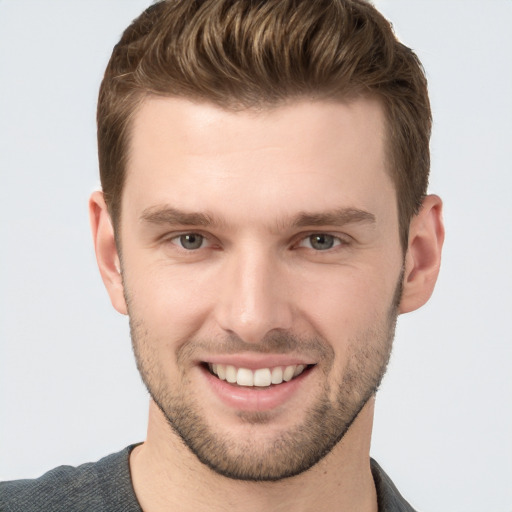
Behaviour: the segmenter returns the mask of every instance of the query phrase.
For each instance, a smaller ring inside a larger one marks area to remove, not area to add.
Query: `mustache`
[[[246,342],[235,333],[227,333],[221,337],[215,337],[215,339],[198,339],[188,340],[177,348],[176,354],[178,362],[190,360],[198,353],[213,355],[230,355],[244,353],[271,354],[293,354],[307,355],[319,361],[334,360],[334,351],[330,344],[320,337],[303,337],[287,331],[274,330],[268,333],[257,343]]]

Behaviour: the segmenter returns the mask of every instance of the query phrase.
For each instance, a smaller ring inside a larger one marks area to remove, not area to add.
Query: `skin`
[[[130,461],[134,489],[144,510],[225,510],[227,503],[232,510],[337,510],[377,511],[376,498],[369,462],[374,394],[390,353],[396,314],[415,310],[429,299],[438,275],[443,235],[440,198],[428,195],[420,213],[411,221],[409,246],[405,256],[400,246],[395,188],[386,168],[384,118],[379,102],[367,98],[348,102],[298,101],[269,110],[232,112],[178,98],[148,98],[135,116],[122,207],[118,249],[101,191],[93,194],[89,205],[99,268],[115,309],[129,316],[139,369],[157,404],[151,400],[147,441],[133,452]],[[254,407],[256,389],[250,389],[237,404],[218,391],[202,362],[225,362],[253,368],[303,362],[312,366],[273,407]],[[333,428],[319,438],[348,429],[340,443],[337,438],[308,470],[288,478],[277,477],[296,452],[318,442],[297,435],[319,403],[328,403],[325,419]],[[213,470],[198,459],[168,422],[180,407],[194,414],[181,422],[201,426],[217,442],[228,440],[225,464],[218,453],[203,449]],[[236,457],[241,457],[248,474],[257,470],[249,464],[256,459],[276,482],[254,482],[224,477]],[[196,249],[184,248],[182,235],[189,233],[202,241]],[[318,251],[316,235],[328,236],[334,246]],[[277,451],[274,443],[283,441],[289,451]]]

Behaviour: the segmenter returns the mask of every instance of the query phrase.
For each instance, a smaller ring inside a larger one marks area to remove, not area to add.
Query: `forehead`
[[[386,171],[384,114],[378,100],[363,98],[346,102],[301,100],[269,109],[229,111],[207,103],[195,103],[181,98],[149,98],[142,104],[133,121],[122,210],[145,209],[162,204],[192,211],[218,210],[227,216],[262,215],[292,214],[294,209],[312,211],[343,206],[371,208],[386,207],[385,202],[394,202],[394,187]]]

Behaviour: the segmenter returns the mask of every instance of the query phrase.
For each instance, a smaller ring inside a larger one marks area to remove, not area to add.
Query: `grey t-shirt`
[[[129,466],[129,454],[136,445],[132,445],[117,453],[109,455],[94,463],[87,463],[77,467],[61,466],[50,471],[39,478],[31,480],[19,480],[0,483],[0,512],[142,512],[132,485]],[[379,512],[414,512],[413,508],[405,501],[389,478],[376,462],[372,458],[371,466],[377,492]]]

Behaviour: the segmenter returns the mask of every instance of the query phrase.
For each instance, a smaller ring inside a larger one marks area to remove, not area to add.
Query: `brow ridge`
[[[208,227],[214,225],[222,224],[222,222],[210,214],[205,212],[186,212],[173,207],[166,206],[162,207],[158,206],[145,209],[140,217],[142,221],[154,224],[168,224],[173,225],[196,226]]]
[[[375,215],[367,211],[356,208],[340,208],[338,209],[320,213],[301,212],[295,219],[292,224],[295,227],[317,226],[330,225],[342,225],[352,223],[375,223],[376,219]]]
[[[296,216],[290,219],[284,219],[276,223],[277,227],[282,229],[293,228],[302,228],[310,226],[329,226],[327,225],[340,226],[355,223],[368,223],[373,224],[377,221],[375,215],[367,211],[356,208],[348,207],[322,212],[312,212],[302,211]],[[225,226],[227,223],[222,219],[207,212],[186,212],[170,206],[158,206],[145,209],[140,217],[142,221],[154,224],[164,224],[189,226],[212,227]]]

